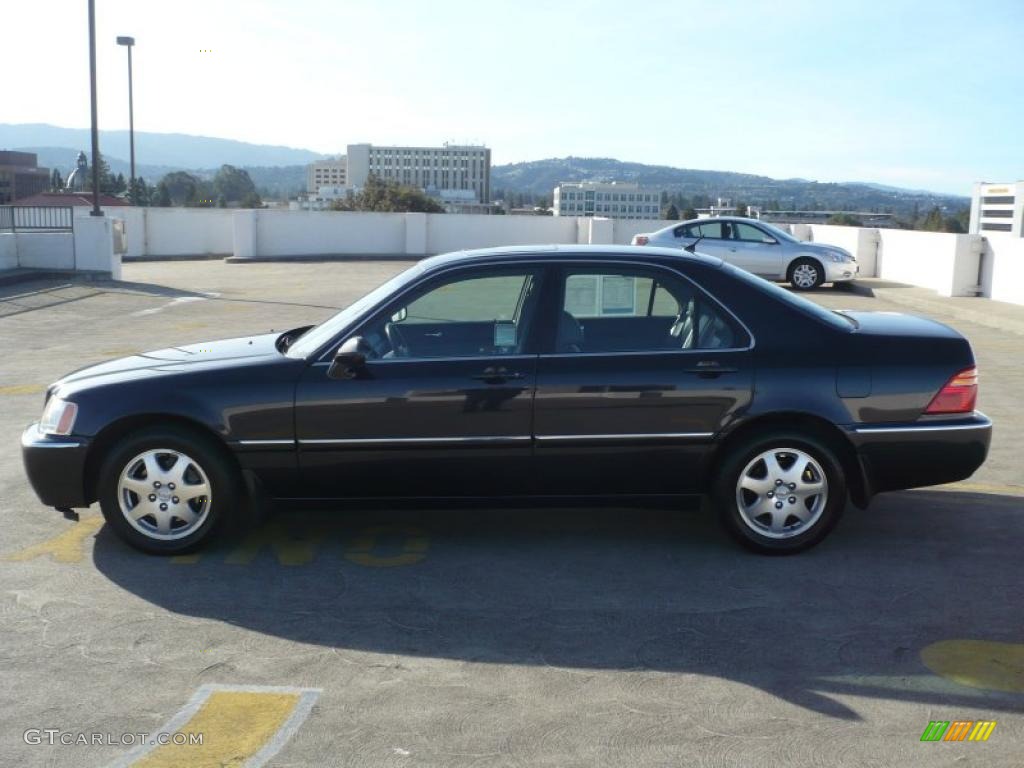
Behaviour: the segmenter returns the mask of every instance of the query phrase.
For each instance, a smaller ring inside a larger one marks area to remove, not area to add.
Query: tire
[[[209,437],[176,425],[153,426],[128,435],[113,446],[103,461],[99,479],[99,499],[102,512],[107,522],[119,537],[135,548],[151,554],[174,555],[194,551],[210,540],[223,525],[243,495],[239,472],[222,447]]]
[[[825,538],[841,517],[847,498],[846,479],[840,462],[831,448],[823,441],[800,432],[779,430],[760,434],[729,451],[719,464],[712,492],[712,500],[721,521],[732,536],[750,550],[768,554],[793,554],[810,548]],[[775,457],[774,467],[769,467],[769,457]]]
[[[825,276],[823,266],[814,259],[805,257],[794,260],[790,265],[787,274],[787,279],[796,291],[808,291],[817,289],[823,284]]]

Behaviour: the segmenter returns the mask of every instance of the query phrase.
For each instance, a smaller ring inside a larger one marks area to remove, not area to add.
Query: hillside
[[[306,164],[321,157],[320,153],[287,147],[255,144],[227,139],[182,134],[135,131],[136,163],[177,168],[215,168],[225,163],[240,166],[277,166]],[[91,141],[89,129],[66,128],[45,124],[0,124],[0,148],[9,149],[35,147],[63,148],[89,151]],[[106,156],[129,158],[129,131],[113,130],[100,130],[100,151]]]
[[[969,199],[964,197],[897,188],[858,182],[822,183],[800,179],[779,180],[762,176],[731,172],[687,169],[618,161],[613,159],[565,157],[498,166],[492,169],[492,188],[496,196],[509,192],[550,197],[553,188],[561,181],[626,181],[654,187],[692,199],[709,201],[720,196],[734,201],[786,209],[882,211],[900,213],[912,210],[915,205],[924,210],[936,205],[951,211],[969,206]]]
[[[950,213],[970,205],[967,197],[896,188],[868,182],[821,183],[802,179],[774,179],[763,176],[723,171],[687,169],[620,161],[615,159],[566,157],[495,166],[492,170],[492,198],[499,199],[511,192],[534,198],[550,197],[553,187],[561,181],[625,181],[655,187],[685,198],[688,204],[700,207],[721,196],[737,202],[787,209],[885,211],[904,215],[916,207],[923,212],[936,205]],[[137,174],[153,184],[169,171],[182,170],[208,178],[224,163],[246,169],[261,192],[270,197],[292,196],[305,190],[305,164],[324,156],[308,150],[181,134],[136,132]],[[79,151],[90,149],[89,130],[63,128],[45,124],[0,124],[0,149],[22,149],[38,153],[40,166],[59,169],[66,178]],[[128,174],[128,133],[124,131],[100,131],[100,149],[114,173]]]

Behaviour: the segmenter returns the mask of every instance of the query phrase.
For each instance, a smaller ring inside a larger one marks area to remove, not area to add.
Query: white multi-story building
[[[490,203],[491,150],[485,146],[455,145],[446,144],[441,147],[414,147],[376,146],[369,144],[354,144],[347,147],[347,186],[356,189],[361,188],[371,174],[380,178],[423,189],[428,193],[443,197],[447,192],[471,190],[478,203]]]
[[[972,199],[969,232],[975,234],[1009,233],[1018,237],[1024,237],[1024,180],[1013,183],[989,183],[983,182],[975,184]]]
[[[553,189],[553,211],[555,216],[572,216],[603,217],[617,219],[658,219],[661,211],[661,190],[642,187],[635,183],[603,182],[562,182]]]
[[[335,159],[318,161],[307,165],[306,191],[310,194],[316,194],[321,187],[343,187],[347,185],[347,163],[345,155]]]

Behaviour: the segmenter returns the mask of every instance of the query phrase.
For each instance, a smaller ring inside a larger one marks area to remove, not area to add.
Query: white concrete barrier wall
[[[596,243],[627,245],[635,234],[655,231],[672,223],[662,220],[608,220],[603,218],[326,212],[299,211],[113,207],[105,210],[110,216],[125,219],[129,256],[165,257],[232,253],[251,258],[285,258],[291,256],[369,255],[406,255],[414,257],[457,250],[505,245]],[[863,277],[875,276],[930,288],[943,295],[974,296],[983,241],[980,236],[824,225],[785,225],[797,238],[840,246],[857,255]],[[991,235],[985,248],[984,295],[1024,304],[1024,239]],[[69,235],[60,233],[29,233],[23,249],[20,233],[0,235],[0,269],[21,265],[71,269],[76,257]],[[75,208],[76,224],[88,218],[89,208]]]
[[[612,219],[614,233],[612,243],[619,245],[629,245],[636,234],[647,233],[652,233],[665,228],[677,222],[665,220]]]
[[[103,207],[104,215],[124,220],[127,240],[126,257],[163,257],[213,255],[230,255],[233,251],[232,209],[176,208],[137,208],[125,206]],[[90,207],[76,207],[74,214],[76,219],[89,216]]]
[[[984,247],[984,258],[986,262],[986,278],[983,285],[986,296],[996,300],[1024,305],[1024,239],[1008,234],[987,235]]]
[[[17,236],[13,233],[0,233],[0,269],[12,269],[18,267],[17,243]]]
[[[950,234],[888,229],[879,231],[878,267],[877,274],[881,278],[930,288],[945,296],[976,296],[981,238],[977,235]]]
[[[110,217],[85,217],[74,222],[74,249],[75,269],[110,273],[112,278],[116,280],[121,279],[121,255],[114,252],[113,221]]]
[[[69,232],[19,232],[15,234],[18,266],[26,268],[71,270],[76,268],[75,247],[74,236]]]
[[[810,231],[809,240],[816,243],[836,246],[845,249],[856,257],[860,268],[859,276],[864,277],[876,277],[876,259],[878,243],[878,230],[874,228],[868,228],[832,225],[811,224],[806,225]]]
[[[576,217],[535,216],[508,216],[434,214],[427,217],[427,252],[433,254],[459,250],[507,245],[521,245],[563,243],[576,243],[579,235]]]
[[[253,212],[256,218],[254,258],[272,258],[292,256],[357,255],[381,255],[404,254],[406,246],[405,225],[405,213],[364,213],[270,210],[258,210]]]

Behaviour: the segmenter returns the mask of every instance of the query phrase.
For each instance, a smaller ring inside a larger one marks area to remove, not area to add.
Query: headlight
[[[68,435],[72,431],[78,411],[77,405],[54,396],[50,398],[45,407],[40,422],[39,429],[43,434],[54,435]]]
[[[832,261],[838,263],[848,263],[854,261],[852,255],[839,251],[828,251],[827,254]]]

